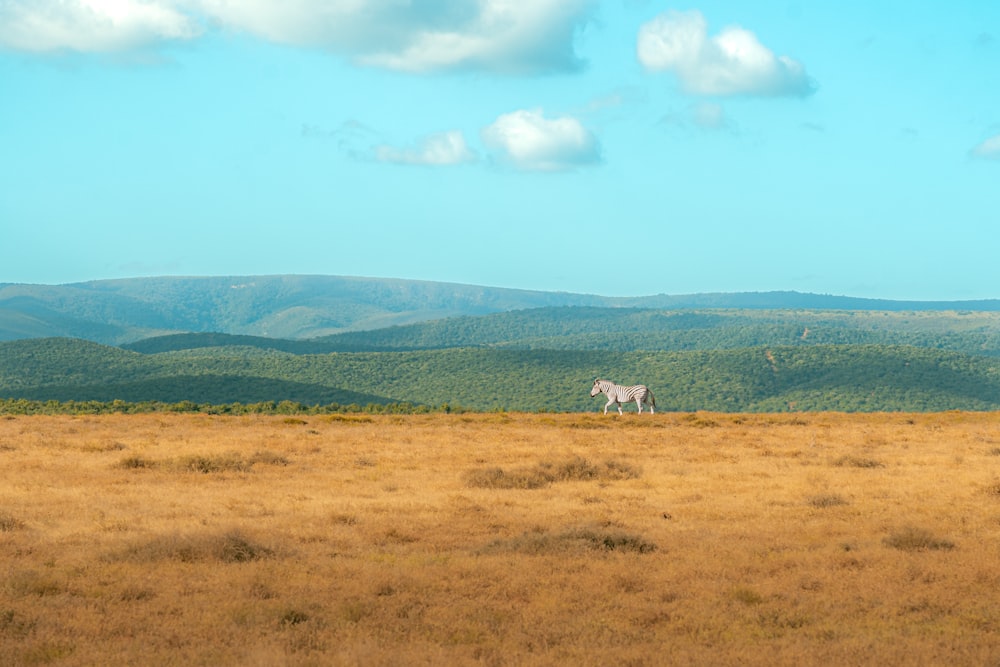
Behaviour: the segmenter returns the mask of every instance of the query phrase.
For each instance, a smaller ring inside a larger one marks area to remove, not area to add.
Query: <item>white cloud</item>
[[[414,165],[444,166],[475,162],[478,156],[469,148],[461,131],[450,131],[432,135],[424,139],[417,148],[400,149],[385,145],[375,147],[375,158],[379,161],[397,164]]]
[[[498,153],[500,158],[520,169],[532,171],[561,171],[596,164],[601,161],[599,144],[595,136],[574,118],[566,116],[550,119],[545,118],[541,110],[519,110],[499,117],[495,122],[482,130],[482,138],[487,145]]]
[[[58,51],[107,52],[138,48],[166,40],[188,40],[200,34],[204,25],[251,34],[273,42],[297,46],[324,48],[361,64],[409,72],[461,69],[514,73],[571,71],[582,67],[574,47],[574,36],[589,21],[595,0],[286,0],[0,0],[0,47],[32,52]]]
[[[972,155],[979,158],[1000,160],[1000,135],[996,135],[985,140],[972,149]]]
[[[187,40],[197,37],[201,32],[201,24],[169,2],[134,0],[2,0],[0,4],[0,48],[39,53],[59,51],[96,52],[119,52],[143,47],[153,43],[174,40]]]
[[[686,12],[668,11],[641,26],[638,34],[637,58],[649,70],[674,72],[684,89],[691,94],[714,96],[745,95],[758,96],[804,96],[813,93],[814,87],[802,64],[786,56],[778,56],[760,43],[754,33],[737,26],[726,27],[716,36],[709,36],[705,17],[697,10]]]

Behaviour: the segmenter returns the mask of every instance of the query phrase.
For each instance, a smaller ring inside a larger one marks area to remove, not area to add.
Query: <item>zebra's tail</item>
[[[654,407],[655,407],[655,398],[652,392],[652,391],[647,388],[647,392],[650,404]]]

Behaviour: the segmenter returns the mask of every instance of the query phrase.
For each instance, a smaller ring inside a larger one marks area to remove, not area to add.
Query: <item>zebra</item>
[[[596,378],[589,396],[594,397],[603,392],[609,400],[604,407],[604,414],[607,414],[608,407],[617,403],[619,414],[623,414],[621,403],[635,401],[641,415],[643,403],[648,402],[650,414],[654,414],[655,399],[651,391],[644,385],[625,386],[609,381]]]

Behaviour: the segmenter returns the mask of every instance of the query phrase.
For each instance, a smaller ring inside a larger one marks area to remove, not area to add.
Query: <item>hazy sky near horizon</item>
[[[155,275],[329,274],[403,278],[610,295],[786,290],[899,299],[1000,299],[1000,3],[990,0],[945,3],[760,1],[550,0],[0,0],[0,282],[56,283]]]

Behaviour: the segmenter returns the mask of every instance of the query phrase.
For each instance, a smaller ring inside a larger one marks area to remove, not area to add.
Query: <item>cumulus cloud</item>
[[[745,95],[754,96],[805,96],[814,92],[814,86],[803,65],[787,56],[778,56],[759,42],[755,34],[738,26],[725,27],[718,35],[709,36],[705,17],[697,10],[685,12],[668,11],[640,26],[637,43],[637,56],[641,64],[652,71],[669,71],[676,75],[685,91],[696,95],[717,96]]]
[[[0,46],[34,52],[65,50],[89,52],[120,51],[166,40],[190,39],[201,33],[203,25],[247,33],[273,42],[296,46],[323,48],[365,65],[411,72],[464,69],[518,74],[577,70],[583,65],[574,48],[575,35],[589,21],[596,0],[397,0],[159,0],[0,0]]]
[[[432,135],[426,138],[415,148],[400,149],[385,145],[378,146],[375,150],[375,158],[379,161],[407,165],[446,166],[473,162],[477,161],[477,156],[468,146],[461,131],[450,131]]]
[[[120,52],[144,47],[154,43],[195,38],[202,32],[201,25],[189,14],[179,9],[175,3],[159,1],[127,0],[2,0],[0,4],[0,48],[39,53],[65,51],[96,53]]]
[[[565,116],[548,119],[541,110],[519,110],[499,117],[495,122],[482,130],[482,137],[485,144],[496,152],[499,158],[519,169],[531,171],[562,171],[596,164],[601,161],[600,148],[597,138],[575,118]]]
[[[1000,135],[996,135],[983,141],[973,148],[971,152],[973,156],[978,158],[1000,160]]]

